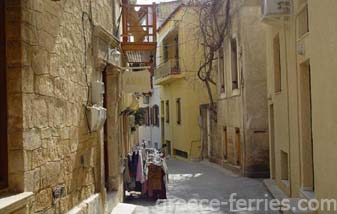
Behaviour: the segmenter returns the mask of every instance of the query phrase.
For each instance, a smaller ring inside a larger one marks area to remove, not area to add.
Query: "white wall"
[[[149,126],[143,126],[139,127],[139,143],[141,143],[144,141],[146,141],[151,142],[153,147],[155,146],[155,142],[156,143],[158,144],[158,148],[161,148],[161,127],[160,129],[161,124],[160,123],[159,127],[151,125]],[[160,90],[159,86],[154,86],[153,90],[152,91],[152,96],[150,97],[150,101],[149,104],[150,105],[144,104],[142,98],[140,101],[140,108],[150,106],[148,107],[153,107],[154,105],[158,105],[159,107],[159,112],[160,110]],[[160,115],[159,118],[159,123],[161,122],[160,119]]]

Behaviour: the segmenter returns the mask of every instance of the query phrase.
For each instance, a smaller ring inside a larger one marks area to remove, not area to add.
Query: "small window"
[[[150,97],[148,96],[143,96],[143,104],[147,105],[147,103],[148,105],[150,101]]]
[[[309,22],[308,9],[308,5],[306,1],[305,5],[299,13],[297,19],[298,37],[300,37],[309,32]]]
[[[232,89],[237,89],[239,88],[239,84],[238,65],[238,58],[237,53],[238,55],[237,46],[237,40],[234,38],[232,38],[230,43],[231,49],[231,65],[232,83]]]
[[[219,49],[218,54],[218,71],[220,83],[220,92],[223,93],[225,92],[225,82],[224,75],[225,77],[224,72],[224,48],[223,46]]]
[[[274,89],[275,93],[281,92],[281,60],[280,45],[280,41],[279,34],[277,34],[274,39],[273,41],[274,57]]]
[[[159,127],[159,107],[158,105],[154,105],[152,109],[152,125],[155,126]]]
[[[145,126],[150,126],[150,117],[151,119],[150,112],[151,114],[150,109],[150,107],[147,107],[143,110],[145,110],[144,118],[145,122]]]
[[[167,100],[165,104],[166,114],[166,123],[169,123],[170,121],[170,111],[169,104],[169,100]]]
[[[177,117],[177,124],[180,125],[181,125],[181,99],[179,98],[176,99],[176,103]]]
[[[165,103],[162,99],[160,109],[160,117],[164,117],[165,111],[165,107],[164,109]]]
[[[177,34],[174,40],[175,40],[175,68],[178,69],[180,68],[179,63],[179,38]]]

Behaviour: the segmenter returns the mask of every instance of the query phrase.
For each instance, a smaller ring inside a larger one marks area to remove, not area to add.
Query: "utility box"
[[[93,81],[91,85],[91,100],[93,105],[98,105],[102,106],[103,104],[105,90],[105,86],[103,82],[101,81]]]
[[[277,18],[285,16],[290,16],[292,12],[292,0],[262,0],[262,17],[263,19],[272,18]]]

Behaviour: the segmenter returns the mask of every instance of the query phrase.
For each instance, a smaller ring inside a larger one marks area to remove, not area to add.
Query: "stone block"
[[[28,129],[23,132],[23,141],[24,149],[27,150],[34,150],[40,148],[42,144],[41,137],[40,133],[38,129]]]
[[[68,95],[69,90],[68,89],[68,85],[69,83],[65,80],[59,77],[56,77],[54,80],[54,92],[56,97],[62,99],[67,100],[69,96]]]
[[[40,176],[41,178],[40,170],[41,172],[40,168],[36,168],[36,169],[29,171],[28,171],[24,173],[24,177],[25,191],[36,192],[40,189]]]
[[[33,151],[32,151],[31,155],[32,153],[31,159],[32,157],[32,162],[31,164],[33,169],[34,169],[43,165],[46,161],[47,153],[46,155],[46,151],[48,150],[40,148],[42,149],[37,149]]]
[[[33,109],[32,115],[33,125],[36,127],[41,128],[48,127],[49,123],[48,122],[48,108],[46,100],[43,98],[37,98],[32,101]]]
[[[54,95],[53,90],[54,86],[53,79],[48,75],[35,75],[34,78],[34,89],[35,93],[42,95],[48,96],[52,96]]]
[[[49,162],[42,166],[41,167],[41,182],[42,188],[44,188],[48,186],[56,186],[59,182],[59,177],[61,173],[61,165],[59,161],[58,162],[54,161],[56,162]]]
[[[52,129],[48,127],[49,128],[42,128],[40,131],[41,135],[41,139],[48,139],[52,137]]]
[[[30,66],[26,66],[22,68],[22,92],[27,93],[33,93],[34,91],[34,73]]]
[[[36,199],[35,212],[38,212],[44,210],[52,205],[52,190],[49,188],[41,191],[36,194]]]
[[[40,49],[33,54],[32,59],[32,68],[35,74],[41,75],[42,74],[48,74],[49,72],[49,54],[47,51]]]

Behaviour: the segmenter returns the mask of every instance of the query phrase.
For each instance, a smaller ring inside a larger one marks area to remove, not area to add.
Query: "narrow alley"
[[[169,182],[168,187],[167,200],[150,201],[147,199],[143,200],[134,198],[126,200],[126,203],[136,205],[135,211],[132,213],[139,214],[153,214],[157,213],[170,214],[186,213],[191,214],[203,214],[214,213],[225,214],[229,213],[246,214],[252,213],[257,214],[270,214],[279,212],[265,211],[263,206],[257,212],[255,204],[249,208],[245,209],[241,207],[241,210],[236,209],[235,205],[230,208],[229,199],[232,193],[237,193],[236,200],[243,199],[248,201],[248,199],[270,199],[270,195],[260,179],[252,179],[243,177],[236,175],[229,171],[212,163],[205,161],[185,161],[174,159],[168,160],[169,173]]]
[[[337,214],[337,112],[337,12],[337,0],[91,0],[0,0],[0,214],[233,214]]]

